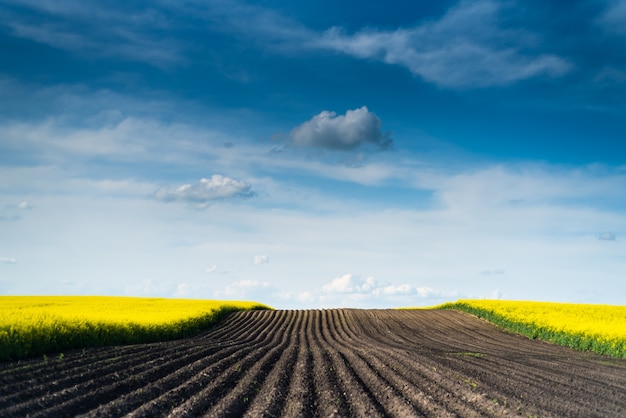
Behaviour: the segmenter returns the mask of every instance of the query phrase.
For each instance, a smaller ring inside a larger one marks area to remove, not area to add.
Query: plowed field
[[[302,417],[358,416],[362,417],[461,416],[626,416],[626,361],[575,351],[511,334],[466,314],[451,311],[330,310],[254,311],[234,313],[212,330],[193,338],[154,344],[92,349],[28,361],[0,363],[0,416],[130,416],[134,417],[175,416],[279,416]]]

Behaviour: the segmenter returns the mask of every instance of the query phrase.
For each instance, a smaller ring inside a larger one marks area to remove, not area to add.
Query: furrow
[[[375,395],[377,401],[383,409],[385,416],[410,417],[413,416],[424,416],[424,414],[411,403],[409,398],[403,393],[407,386],[407,381],[402,385],[397,385],[397,379],[387,379],[371,364],[366,361],[356,353],[362,351],[368,351],[372,349],[372,346],[365,350],[363,344],[353,339],[348,333],[346,324],[350,321],[343,310],[331,311],[335,319],[332,323],[340,325],[335,327],[334,341],[331,343],[340,354],[345,363],[349,364],[356,375],[363,385],[367,386],[369,392]]]
[[[14,388],[20,391],[0,400],[0,409],[10,405],[8,410],[17,414],[24,408],[29,408],[32,412],[31,399],[37,399],[37,408],[43,409],[66,401],[75,397],[77,392],[89,392],[94,389],[120,381],[128,376],[132,376],[145,370],[157,367],[166,362],[176,353],[176,349],[170,349],[160,353],[151,350],[148,354],[132,356],[115,361],[107,362],[100,367],[89,368],[86,364],[82,369],[70,372],[58,371],[50,371],[49,376],[44,376],[35,383],[31,381],[31,388]],[[189,351],[202,351],[202,347],[191,347]]]
[[[5,376],[0,377],[2,384],[0,391],[4,396],[0,398],[0,407],[4,407],[7,403],[12,404],[19,402],[20,397],[29,398],[39,396],[50,391],[52,381],[56,390],[62,390],[66,387],[72,387],[94,378],[102,377],[107,374],[116,372],[120,368],[124,369],[135,364],[150,364],[155,357],[171,355],[181,356],[199,349],[201,342],[196,339],[186,339],[161,343],[141,344],[131,346],[109,347],[92,350],[86,350],[87,356],[81,355],[79,361],[65,360],[67,359],[50,361],[45,372],[35,374],[16,372],[9,378]],[[181,341],[186,343],[181,345]]]
[[[321,320],[322,324],[319,340],[331,363],[339,384],[348,404],[350,415],[355,416],[380,417],[384,416],[384,411],[381,405],[377,401],[372,393],[369,392],[368,388],[348,366],[343,358],[332,344],[334,331],[333,330],[336,325],[333,321],[332,311],[328,310],[323,310]]]
[[[275,311],[274,320],[269,324],[271,328],[267,330],[267,335],[273,335],[272,341],[258,347],[246,357],[245,361],[241,362],[238,367],[232,367],[222,372],[217,379],[199,392],[172,410],[168,416],[185,417],[198,417],[210,409],[221,409],[224,414],[242,413],[250,399],[254,396],[253,392],[246,394],[244,389],[258,385],[256,378],[264,372],[277,360],[288,341],[285,336],[288,324],[292,323],[294,316],[291,311]],[[244,402],[247,396],[248,400]]]
[[[52,374],[56,376],[60,373],[71,374],[80,373],[80,369],[91,368],[96,364],[96,366],[113,362],[123,357],[128,358],[134,355],[144,355],[149,353],[146,349],[146,344],[141,345],[121,346],[94,348],[87,349],[82,352],[74,351],[70,352],[60,360],[60,354],[53,356],[51,355],[48,359],[43,361],[39,359],[21,360],[16,363],[16,367],[7,369],[0,373],[0,392],[9,387],[14,391],[19,390],[20,385],[27,388],[31,388],[34,382],[38,382],[48,378]]]
[[[265,379],[263,384],[244,416],[249,418],[258,417],[274,417],[280,415],[284,409],[289,392],[292,385],[292,381],[296,379],[297,373],[296,366],[301,349],[300,344],[306,318],[300,310],[295,313],[295,325],[288,331],[289,343],[287,347],[279,360]]]
[[[102,377],[102,370],[95,370],[89,373],[90,376],[96,375],[98,378],[90,380],[85,379],[77,384],[38,399],[38,407],[49,407],[46,411],[54,414],[57,411],[69,411],[73,414],[86,413],[92,408],[105,403],[119,404],[115,402],[118,397],[130,392],[143,390],[144,386],[163,376],[212,353],[217,350],[214,346],[199,346],[197,340],[184,339],[158,346],[165,349],[158,353],[151,352],[146,358],[147,362],[142,358],[127,359],[111,366],[116,369]],[[32,405],[27,404],[23,406],[33,411]],[[129,369],[128,364],[137,364]],[[83,395],[77,397],[76,392]]]
[[[227,315],[223,318],[214,326],[209,329],[202,331],[192,338],[200,339],[204,339],[208,337],[211,339],[220,339],[227,336],[232,336],[233,332],[244,327],[245,322],[254,324],[255,320],[255,316],[253,314],[257,311],[245,312],[236,311]],[[241,315],[241,313],[249,313],[249,315]]]
[[[262,333],[269,322],[273,320],[273,316],[266,313],[272,311],[246,311],[244,312],[235,312],[228,318],[236,323],[225,325],[225,329],[219,329],[211,332],[204,335],[200,336],[201,339],[210,338],[211,340],[216,339],[221,341],[225,340],[238,341],[250,341],[256,339]]]
[[[526,403],[536,403],[535,399],[541,399],[541,395],[549,391],[555,391],[568,395],[570,407],[575,406],[583,410],[593,405],[592,399],[604,398],[605,405],[611,403],[617,406],[623,401],[623,392],[618,389],[614,391],[616,397],[608,397],[607,390],[611,386],[587,380],[583,383],[578,374],[565,371],[576,367],[568,362],[559,363],[560,369],[555,370],[553,366],[541,368],[537,366],[496,359],[478,361],[471,359],[446,359],[447,364],[456,364],[455,368],[462,369],[467,373],[473,373],[480,376],[481,384],[490,389],[490,397],[514,399]],[[542,400],[541,409],[545,412],[551,412],[560,416],[563,412],[560,400],[555,399],[554,401]],[[503,382],[502,369],[507,371]],[[514,383],[515,387],[510,387],[510,382]]]
[[[258,337],[259,333],[255,331],[252,335],[248,335],[246,339],[226,345],[224,349],[217,354],[202,358],[164,377],[142,387],[91,412],[88,416],[119,416],[128,413],[157,398],[163,393],[173,390],[181,385],[181,382],[187,382],[222,359],[228,357],[246,347],[253,348],[247,340]],[[261,320],[254,313],[250,315],[230,315],[227,320],[229,324],[223,327],[234,334],[243,335],[242,330],[249,332],[255,322],[263,324],[267,323],[267,315]],[[211,342],[216,335],[212,333],[200,337],[202,341]],[[251,324],[251,319],[256,321]]]
[[[286,321],[283,339],[277,347],[269,352],[246,373],[235,387],[204,415],[208,417],[237,417],[243,414],[250,416],[275,416],[282,408],[291,377],[290,371],[293,367],[297,354],[296,335],[293,331],[301,320],[297,312],[291,311],[292,315]]]
[[[259,357],[259,350],[272,345],[276,339],[276,329],[279,321],[269,322],[269,327],[261,338],[257,339],[254,344],[242,344],[240,350],[223,359],[212,364],[189,380],[184,382],[175,388],[162,393],[159,397],[145,404],[128,414],[128,417],[143,417],[162,416],[166,415],[176,408],[194,399],[210,395],[211,391],[222,389],[228,383],[228,379],[235,379],[235,374],[252,366]],[[276,311],[268,311],[268,317],[273,318]]]
[[[307,333],[308,343],[311,350],[313,370],[312,374],[315,391],[315,408],[318,417],[345,417],[349,415],[345,394],[341,389],[333,372],[332,363],[329,359],[326,351],[321,340],[321,332],[319,329],[321,325],[322,311],[317,310],[312,312],[307,325]]]
[[[480,416],[486,413],[494,413],[503,414],[504,410],[491,402],[484,402],[484,395],[475,391],[475,382],[464,374],[444,368],[441,364],[432,360],[430,355],[426,357],[415,352],[411,353],[404,350],[391,349],[385,345],[384,341],[379,341],[371,344],[362,339],[363,344],[367,344],[366,358],[378,358],[378,364],[383,364],[404,380],[408,381],[426,395],[426,399],[434,399],[439,405],[438,407],[428,402],[427,409],[444,409],[465,416]],[[404,373],[408,364],[412,373]],[[419,409],[424,409],[425,404],[415,405]],[[424,397],[418,395],[418,399]],[[383,355],[386,361],[383,361]]]
[[[298,342],[298,351],[296,363],[292,371],[285,371],[291,375],[291,382],[284,407],[280,414],[275,414],[275,416],[291,417],[310,418],[313,416],[313,395],[314,391],[312,371],[313,367],[313,359],[307,336],[307,326],[311,315],[311,311],[299,311],[298,314],[302,317],[299,328],[297,332]]]
[[[353,311],[341,310],[340,315],[347,317],[343,322],[347,326],[343,328],[344,336],[344,346],[347,350],[351,350],[351,347],[363,347],[355,349],[355,353],[361,360],[390,385],[402,394],[421,415],[429,417],[438,417],[455,416],[444,408],[430,395],[421,390],[419,385],[415,385],[396,371],[397,367],[388,365],[380,361],[377,357],[371,354],[381,351],[380,345],[374,345],[361,335],[358,335],[353,325],[355,321],[352,320]]]
[[[179,386],[183,382],[187,382],[197,377],[205,370],[213,366],[221,360],[228,357],[241,354],[242,345],[230,346],[218,351],[214,354],[203,357],[160,378],[162,375],[161,371],[154,371],[152,374],[148,373],[146,384],[89,412],[83,416],[88,417],[121,416],[129,413],[147,403],[156,399],[164,393],[172,390]],[[158,376],[154,375],[158,372]]]
[[[41,412],[46,416],[63,415],[76,415],[85,413],[92,409],[116,399],[125,394],[145,387],[156,379],[174,372],[189,363],[213,354],[217,349],[209,348],[181,357],[168,355],[157,358],[149,364],[142,364],[121,370],[101,378],[92,380],[85,384],[75,386],[63,391],[44,396],[38,400],[39,404],[49,406]],[[33,416],[38,416],[36,412]]]

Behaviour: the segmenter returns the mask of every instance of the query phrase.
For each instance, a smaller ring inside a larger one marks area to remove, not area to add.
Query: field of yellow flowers
[[[440,309],[452,309],[461,310],[485,319],[505,328],[522,334],[534,339],[540,339],[566,346],[582,351],[592,351],[620,358],[626,358],[626,306],[538,302],[490,300],[460,300],[454,303],[449,303],[439,306]]]
[[[175,299],[119,297],[47,296],[0,296],[0,360],[14,359],[73,349],[108,345],[152,342],[188,336],[207,328],[227,313],[238,310],[259,309],[270,309],[267,306],[254,302]]]

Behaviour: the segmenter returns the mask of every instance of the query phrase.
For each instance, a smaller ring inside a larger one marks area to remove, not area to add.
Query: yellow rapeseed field
[[[532,338],[540,338],[583,351],[589,350],[622,358],[626,358],[626,306],[540,302],[489,300],[460,300],[454,303],[445,304],[438,307],[445,309],[459,309],[484,318],[514,331],[519,332]]]
[[[182,337],[195,333],[211,325],[225,314],[236,310],[265,309],[270,307],[254,302],[151,298],[82,296],[0,296],[0,359],[11,359],[56,352],[63,350],[107,345],[150,342]]]

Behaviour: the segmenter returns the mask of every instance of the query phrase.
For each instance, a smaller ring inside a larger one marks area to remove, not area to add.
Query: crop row
[[[81,348],[162,341],[193,335],[210,327],[227,314],[233,311],[255,309],[265,309],[269,307],[253,302],[144,298],[106,297],[59,297],[14,296],[0,298],[0,360],[16,359]]]
[[[438,309],[451,309],[463,311],[484,319],[504,328],[521,334],[533,339],[539,339],[551,342],[581,351],[591,351],[612,356],[618,358],[626,358],[626,306],[578,304],[543,302],[507,301],[493,300],[460,300],[456,302],[440,305]]]

